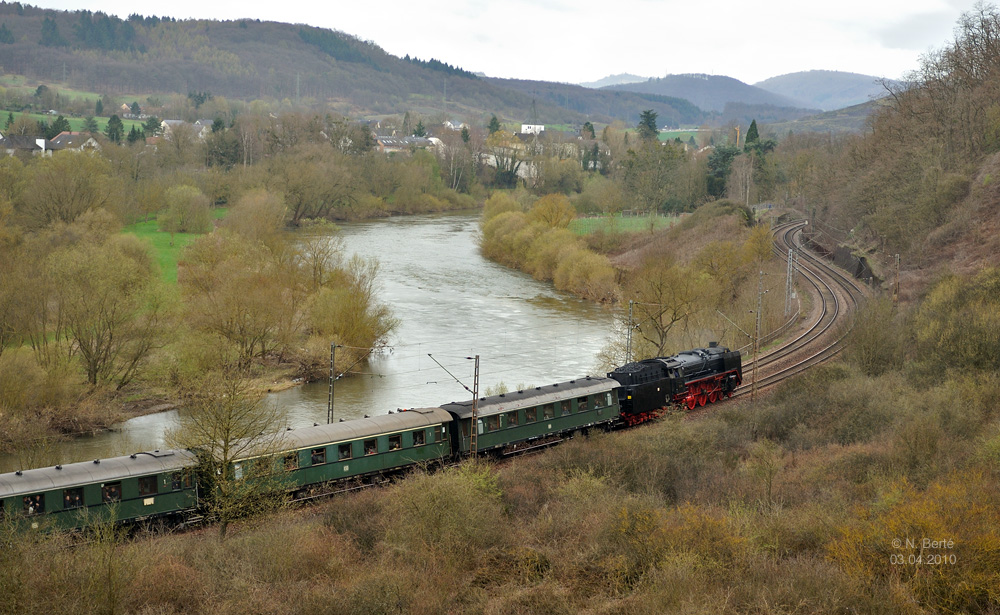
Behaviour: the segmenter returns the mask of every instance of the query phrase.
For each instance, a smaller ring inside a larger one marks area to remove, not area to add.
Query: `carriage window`
[[[526,423],[531,423],[537,421],[537,408],[530,408],[525,410]]]
[[[23,508],[25,513],[29,515],[40,514],[44,512],[44,494],[40,494],[36,495],[23,497]]]
[[[434,441],[438,443],[442,442],[443,436],[442,427],[436,426],[434,429]]]
[[[554,417],[554,404],[547,404],[543,406],[543,419],[550,419]]]
[[[242,480],[244,473],[243,465],[240,463],[234,463],[233,466],[233,475],[235,480]]]
[[[377,440],[375,439],[364,440],[364,455],[373,455],[377,454]]]
[[[588,409],[588,397],[581,397],[577,399],[578,408],[578,412],[582,412]]]
[[[155,476],[150,476],[148,477],[140,477],[138,480],[139,495],[142,496],[153,495],[157,493],[157,480]]]
[[[114,483],[109,483],[102,486],[102,500],[107,503],[118,502],[121,500],[121,482],[116,482]]]
[[[423,446],[425,443],[425,432],[422,430],[413,432],[413,446]]]
[[[486,421],[486,425],[487,431],[495,431],[499,430],[500,426],[500,415],[492,415],[487,417]]]
[[[388,437],[389,447],[390,451],[400,450],[402,447],[402,435],[393,435]]]
[[[561,403],[561,415],[565,416],[571,413],[571,404],[570,400],[563,400]]]
[[[508,427],[518,426],[519,417],[517,411],[512,411],[507,413],[507,421]]]
[[[63,502],[65,510],[80,508],[83,506],[83,488],[74,488],[72,489],[67,489],[63,491]]]
[[[291,453],[284,456],[284,467],[286,471],[292,471],[298,469],[299,465],[298,453]]]
[[[610,394],[599,394],[594,396],[594,408],[598,409],[606,407],[610,404]]]
[[[171,489],[175,491],[182,489],[183,473],[181,472],[175,472],[171,474]]]
[[[338,460],[347,460],[352,458],[352,445],[348,443],[339,445],[338,450]]]
[[[326,463],[326,448],[318,448],[311,451],[311,465],[320,465]]]

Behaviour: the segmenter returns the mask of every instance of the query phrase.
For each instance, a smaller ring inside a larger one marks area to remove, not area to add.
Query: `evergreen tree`
[[[116,144],[120,144],[124,136],[124,126],[117,114],[113,114],[110,118],[104,133],[110,141]]]
[[[145,137],[141,129],[137,129],[135,125],[133,124],[127,136],[127,143],[131,145],[139,141],[144,141]]]
[[[495,114],[493,114],[488,125],[488,131],[490,135],[491,135],[501,130],[501,126],[499,121]]]
[[[658,139],[659,133],[657,125],[657,113],[650,109],[641,112],[639,123],[637,127],[639,135],[644,141],[654,141]]]
[[[463,143],[468,144],[471,138],[471,135],[467,126],[463,126],[461,130],[461,136]]]
[[[161,121],[158,117],[152,116],[143,123],[143,131],[146,136],[154,136],[158,135],[161,129]],[[215,132],[214,123],[213,124],[213,132]]]
[[[87,116],[84,121],[83,130],[92,134],[96,134],[99,132],[99,128],[98,124],[96,120],[93,116]]]
[[[95,104],[95,116],[101,116],[103,113],[103,103],[101,99],[97,99],[96,103]]]
[[[15,119],[12,112],[9,112],[5,127],[9,131],[11,127],[14,123]]]
[[[413,135],[417,137],[426,137],[426,130],[421,119],[414,130]]]
[[[583,124],[581,132],[581,137],[585,139],[595,139],[595,130],[593,125],[589,120]]]
[[[54,138],[63,132],[71,131],[71,127],[68,121],[61,114],[53,123],[46,134],[46,138],[50,139]]]
[[[131,114],[137,117],[141,114],[141,109],[138,103],[139,102],[133,102],[130,107]]]
[[[5,22],[2,24],[0,24],[0,44],[12,44],[15,42],[14,37],[10,29],[8,29]]]
[[[759,141],[759,136],[757,124],[755,119],[753,119],[747,131],[745,139],[744,149],[748,148],[754,143]]]
[[[40,44],[44,46],[54,47],[67,45],[66,41],[59,32],[57,24],[53,18],[49,17],[45,17],[42,24],[41,33]]]

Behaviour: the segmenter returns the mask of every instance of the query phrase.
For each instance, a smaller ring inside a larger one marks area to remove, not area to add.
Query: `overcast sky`
[[[83,8],[126,16],[132,12],[179,18],[241,19],[246,18],[308,24],[342,31],[375,43],[393,55],[436,59],[490,76],[579,83],[622,72],[648,77],[685,73],[704,73],[730,76],[750,84],[780,74],[813,69],[839,70],[895,79],[916,68],[920,56],[951,41],[957,17],[972,8],[975,0],[843,0],[823,3],[810,0],[595,0],[369,0],[362,2],[290,2],[177,0],[144,5],[110,0],[28,0],[41,7],[71,10]]]

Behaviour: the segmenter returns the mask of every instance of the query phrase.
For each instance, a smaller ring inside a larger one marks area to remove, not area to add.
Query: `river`
[[[336,382],[334,390],[334,420],[381,414],[400,408],[424,407],[471,398],[463,385],[473,389],[474,361],[465,358],[480,355],[480,392],[502,382],[509,388],[562,381],[589,374],[601,374],[596,357],[611,331],[613,315],[609,310],[555,290],[551,285],[482,258],[476,241],[478,214],[465,212],[402,217],[343,224],[339,234],[347,253],[378,259],[380,265],[378,297],[389,306],[400,322],[387,350],[354,367],[349,374]],[[178,410],[135,418],[123,423],[114,431],[58,444],[45,461],[73,462],[163,447],[165,432],[178,423]],[[268,395],[268,401],[286,408],[292,428],[326,422],[329,393],[328,382],[319,381]],[[15,460],[4,458],[0,463],[8,471]]]

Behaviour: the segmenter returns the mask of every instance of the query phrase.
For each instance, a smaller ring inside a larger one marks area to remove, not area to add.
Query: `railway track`
[[[792,248],[800,255],[796,271],[799,275],[800,285],[810,289],[816,299],[804,323],[789,341],[759,356],[756,361],[757,378],[756,389],[761,390],[772,386],[812,366],[834,357],[843,347],[844,339],[848,332],[851,315],[868,298],[868,292],[848,274],[817,256],[803,246],[801,237],[807,222],[800,220],[780,225],[774,229],[774,252],[784,258]],[[734,393],[734,397],[750,395],[755,385],[746,375],[754,372],[754,360],[744,363],[744,384]]]

